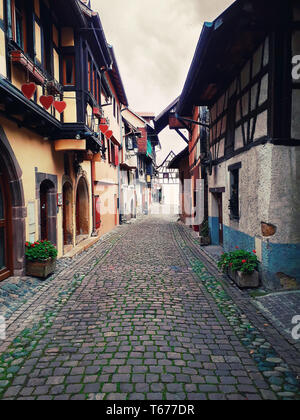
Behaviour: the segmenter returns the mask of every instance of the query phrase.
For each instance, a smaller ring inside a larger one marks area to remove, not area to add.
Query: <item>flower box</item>
[[[200,245],[203,246],[209,246],[211,244],[210,237],[208,237],[200,236]]]
[[[258,288],[260,285],[260,279],[258,271],[255,270],[254,272],[250,274],[239,271],[235,272],[230,269],[229,268],[228,273],[229,277],[236,283],[238,287],[243,288]]]
[[[28,276],[42,278],[46,279],[49,275],[54,273],[56,268],[56,259],[49,258],[48,260],[42,261],[32,261],[26,260],[26,275]]]
[[[44,240],[33,243],[26,242],[25,246],[26,266],[26,275],[29,276],[42,278],[46,278],[56,270],[57,249],[50,241]]]
[[[19,50],[16,50],[11,52],[11,62],[20,66],[30,74],[30,76],[34,79],[37,84],[42,85],[45,83],[45,77],[42,73],[37,67],[23,52]]]

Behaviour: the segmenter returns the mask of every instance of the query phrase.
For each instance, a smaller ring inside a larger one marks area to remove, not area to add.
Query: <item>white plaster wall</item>
[[[208,180],[210,188],[225,187],[226,191],[223,195],[223,209],[224,225],[241,231],[250,236],[261,236],[261,222],[273,224],[277,227],[277,233],[270,239],[274,243],[300,243],[300,220],[299,216],[300,202],[300,150],[295,147],[275,146],[271,144],[266,144],[255,147],[229,160],[214,168],[213,174]],[[230,174],[227,167],[239,161],[242,165],[240,172],[240,222],[230,220],[230,212],[228,208],[230,196]],[[217,217],[217,212],[210,194],[209,205],[210,216]]]

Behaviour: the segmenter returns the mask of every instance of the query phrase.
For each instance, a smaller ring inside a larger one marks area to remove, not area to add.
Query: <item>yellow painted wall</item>
[[[58,81],[60,81],[60,71],[59,56],[55,49],[53,49],[54,68],[54,78]]]
[[[64,122],[67,123],[77,122],[77,111],[76,96],[76,92],[67,92],[65,97],[64,100],[66,102],[67,106],[66,110],[64,112]]]
[[[74,32],[73,28],[66,27],[61,29],[61,46],[64,47],[71,47],[75,45],[74,38]]]
[[[51,142],[42,140],[43,138],[30,131],[23,128],[19,129],[17,125],[5,119],[0,118],[0,123],[3,128],[17,159],[23,173],[22,179],[25,199],[25,206],[27,207],[29,202],[35,202],[35,221],[36,227],[35,240],[39,240],[38,211],[38,202],[36,199],[36,192],[35,167],[38,167],[38,172],[57,175],[58,181],[58,193],[62,192],[62,177],[64,172],[63,153],[55,153]],[[62,248],[63,243],[61,230],[62,224],[62,209],[60,208],[57,217],[57,246],[60,257],[63,251]],[[26,222],[26,240],[29,240],[29,235],[28,216]]]
[[[53,29],[53,41],[56,46],[59,47],[59,34],[58,30],[55,25],[52,25]]]
[[[4,0],[0,0],[0,19],[3,20],[4,18]]]
[[[7,76],[6,65],[6,59],[5,40],[5,36],[4,31],[0,30],[0,74],[5,77]]]
[[[26,77],[26,73],[21,67],[12,64],[11,67],[11,78],[12,84],[20,90],[22,85],[27,82]]]
[[[96,180],[105,182],[116,183],[118,182],[118,173],[117,168],[113,165],[108,163],[108,151],[106,157],[107,157],[106,161],[98,162],[95,163],[96,175]]]

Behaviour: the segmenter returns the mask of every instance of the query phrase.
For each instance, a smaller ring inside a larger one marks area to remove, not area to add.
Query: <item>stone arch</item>
[[[24,271],[25,263],[24,251],[25,247],[25,220],[27,213],[25,205],[24,193],[22,179],[22,171],[4,131],[0,125],[0,171],[2,171],[7,178],[7,182],[9,191],[10,210],[11,238],[10,252],[11,254],[11,273],[16,276],[22,275]]]
[[[77,184],[76,193],[76,230],[77,244],[80,240],[80,239],[89,235],[90,226],[89,219],[89,193],[88,182],[85,176],[83,174],[78,180]]]

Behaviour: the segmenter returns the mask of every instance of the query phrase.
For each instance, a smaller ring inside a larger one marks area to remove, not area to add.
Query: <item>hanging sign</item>
[[[25,83],[27,84],[23,84],[21,88],[23,94],[30,100],[36,92],[37,86],[35,83]]]
[[[54,101],[54,97],[51,95],[49,96],[41,96],[40,98],[40,102],[45,109],[47,110],[53,105]]]
[[[65,110],[67,106],[66,102],[62,101],[54,101],[54,104],[53,105],[57,112],[61,114]]]

